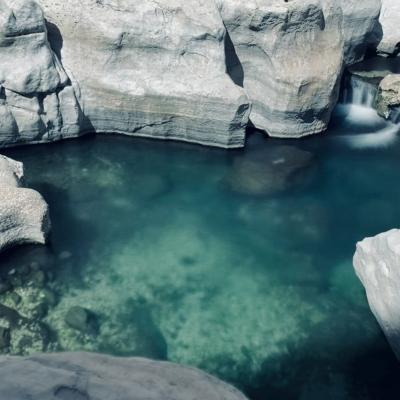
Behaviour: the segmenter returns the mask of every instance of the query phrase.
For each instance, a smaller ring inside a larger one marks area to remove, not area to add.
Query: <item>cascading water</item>
[[[400,119],[400,113],[393,114],[390,122],[385,120],[378,115],[374,107],[376,95],[378,90],[377,85],[356,75],[351,74],[345,77],[343,89],[339,104],[336,108],[334,117],[341,122],[339,128],[341,138],[352,147],[357,148],[384,147],[390,145],[396,140],[400,127],[397,120]]]

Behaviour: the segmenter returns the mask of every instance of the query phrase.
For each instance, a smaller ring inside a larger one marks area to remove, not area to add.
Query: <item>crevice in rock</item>
[[[234,46],[230,36],[226,28],[226,33],[224,42],[225,50],[225,56],[226,70],[228,74],[234,83],[239,86],[243,88],[244,82],[244,71],[241,63],[238,57]]]

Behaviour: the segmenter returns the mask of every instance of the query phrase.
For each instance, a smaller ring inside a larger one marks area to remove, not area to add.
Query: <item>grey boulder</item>
[[[34,190],[22,187],[23,169],[22,163],[13,160],[4,156],[0,156],[0,251],[19,244],[28,243],[33,243],[44,244],[50,229],[50,223],[48,206],[40,194]]]
[[[357,248],[353,261],[355,270],[358,276],[365,288],[370,307],[398,358],[400,359],[400,230],[394,229],[378,235],[374,237],[367,238],[357,244]]]
[[[137,358],[117,358],[105,355],[85,353],[62,353],[41,355],[24,358],[8,357],[0,357],[0,398],[10,400],[19,400],[27,398],[34,400],[65,400],[69,399],[78,400],[186,400],[190,399],[203,400],[247,400],[242,394],[231,386],[211,376],[196,369],[165,362],[160,362]]]

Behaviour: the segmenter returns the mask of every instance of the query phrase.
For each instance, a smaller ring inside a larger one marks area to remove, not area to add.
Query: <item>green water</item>
[[[352,258],[356,241],[400,225],[400,141],[385,133],[379,142],[364,135],[388,126],[373,116],[365,122],[363,111],[355,111],[349,120],[340,112],[328,134],[310,139],[289,142],[269,139],[257,133],[250,134],[247,149],[238,151],[224,151],[170,142],[149,141],[117,136],[100,136],[50,145],[10,149],[6,154],[25,163],[27,184],[41,192],[50,205],[53,228],[50,247],[20,248],[3,257],[3,264],[17,266],[25,258],[51,259],[54,264],[52,285],[59,295],[58,304],[50,308],[46,321],[56,336],[60,349],[98,351],[121,355],[142,355],[197,366],[233,383],[255,400],[280,399],[321,400],[395,399],[400,396],[400,369],[368,308],[364,292],[353,271]],[[307,178],[276,193],[260,194],[238,193],[227,184],[227,178],[241,161],[266,158],[283,145],[309,151],[314,157]],[[64,320],[69,307],[82,305],[97,314],[100,328],[97,335],[84,335],[68,327]]]

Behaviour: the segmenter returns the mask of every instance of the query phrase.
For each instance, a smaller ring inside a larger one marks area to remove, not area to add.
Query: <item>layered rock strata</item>
[[[28,243],[37,243],[41,244],[45,243],[50,227],[50,222],[47,204],[39,193],[33,190],[22,187],[23,169],[22,164],[6,157],[0,155],[0,251],[19,244]]]
[[[162,400],[166,399],[183,400],[191,399],[204,400],[247,400],[244,396],[234,388],[211,376],[193,368],[179,366],[171,363],[151,361],[146,359],[132,358],[118,358],[90,353],[64,353],[56,354],[39,355],[27,358],[0,357],[0,397],[9,400],[19,400],[25,398],[33,400],[59,399],[90,400],[128,399],[135,400]]]
[[[354,266],[358,276],[365,288],[367,295],[370,307],[386,336],[398,358],[400,358],[400,230],[394,229],[393,230],[383,233],[371,238],[367,238],[357,244],[357,249],[354,258]]]

